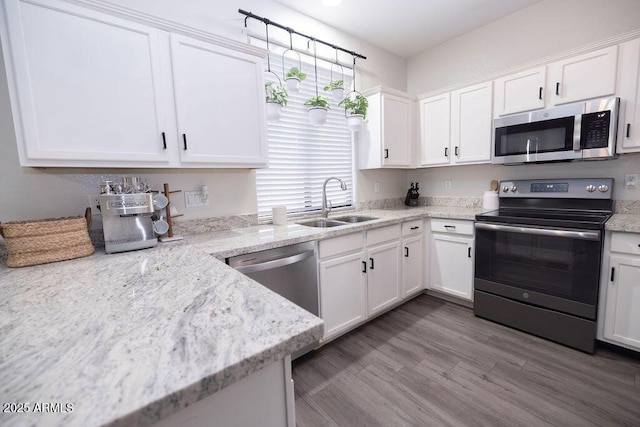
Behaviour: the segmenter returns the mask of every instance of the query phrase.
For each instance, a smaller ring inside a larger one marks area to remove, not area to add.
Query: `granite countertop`
[[[191,245],[173,243],[146,250],[109,255],[102,252],[86,258],[44,265],[12,269],[0,266],[0,349],[0,389],[3,403],[30,403],[31,413],[0,414],[0,425],[60,425],[68,426],[119,425],[148,425],[197,401],[320,338],[323,326],[321,320]],[[63,410],[72,405],[73,412],[33,413],[36,403],[60,404]]]
[[[630,214],[614,214],[605,224],[605,231],[618,231],[625,232],[640,233],[640,214],[628,213]]]

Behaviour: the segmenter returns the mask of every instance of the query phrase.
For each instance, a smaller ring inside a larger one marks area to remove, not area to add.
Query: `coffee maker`
[[[154,221],[152,217],[156,210],[152,193],[133,193],[131,194],[101,194],[100,199],[100,209],[102,216],[105,245],[105,252],[110,253],[128,251],[153,247],[157,245],[158,240],[154,232]]]

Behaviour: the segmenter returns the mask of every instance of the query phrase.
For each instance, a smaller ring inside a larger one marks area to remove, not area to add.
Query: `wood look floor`
[[[475,317],[470,309],[425,295],[421,295],[386,314],[294,362],[293,371],[296,394],[296,416],[298,426],[476,426],[640,426],[640,360],[601,347],[593,356]]]

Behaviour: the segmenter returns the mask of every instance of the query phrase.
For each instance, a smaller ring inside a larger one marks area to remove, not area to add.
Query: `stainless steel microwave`
[[[616,97],[596,99],[525,113],[495,119],[493,128],[494,134],[492,164],[515,164],[558,161],[614,158],[615,154],[617,127],[620,99]]]

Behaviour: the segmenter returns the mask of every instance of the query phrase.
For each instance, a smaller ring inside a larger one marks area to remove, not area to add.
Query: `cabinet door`
[[[434,232],[431,237],[431,244],[430,263],[431,267],[430,288],[436,290],[467,300],[472,300],[473,296],[473,260],[471,252],[471,248],[473,243],[472,239],[442,235]]]
[[[248,54],[183,36],[171,34],[171,55],[173,68],[181,162],[220,167],[265,166],[267,161],[266,136],[266,126],[264,108],[263,68],[261,58]]]
[[[607,273],[613,276],[613,281],[609,281],[607,290],[604,329],[604,337],[611,340],[625,345],[640,351],[640,258],[632,257],[610,256],[610,267],[614,270]]]
[[[448,165],[450,162],[450,151],[449,153],[451,121],[450,120],[450,93],[445,94],[421,100],[419,105],[420,113],[420,128],[421,132],[420,141],[420,166]]]
[[[451,146],[453,150],[454,163],[458,164],[491,162],[492,107],[493,91],[492,81],[458,90],[451,93]]]
[[[615,92],[618,46],[611,47],[580,55],[550,64],[548,70],[548,82],[547,87],[551,94],[551,100],[554,105],[567,103],[587,99],[613,95]]]
[[[342,256],[319,263],[320,287],[320,316],[325,322],[324,339],[328,339],[345,331],[362,322],[366,319],[366,288],[367,284],[366,266],[364,262],[364,252],[359,252],[354,254]]]
[[[411,101],[391,95],[382,94],[382,125],[383,143],[382,162],[383,166],[401,166],[408,167],[411,163]]]
[[[400,281],[400,243],[397,239],[396,241],[370,247],[367,252],[368,270],[368,314],[372,315],[379,312],[401,300]]]
[[[623,153],[636,152],[640,151],[640,39],[636,39],[620,45],[619,50],[618,85],[617,93],[621,99],[621,111],[619,125],[619,131],[617,153]]]
[[[499,116],[538,109],[544,108],[545,103],[544,96],[544,91],[546,75],[546,67],[542,66],[500,78],[495,81],[495,87],[494,91],[495,97],[494,116]]]
[[[403,239],[402,257],[403,263],[402,273],[403,293],[403,298],[423,290],[422,269],[423,271],[423,239],[421,234]]]
[[[32,2],[9,0],[4,3],[7,23],[2,37],[21,165],[26,166],[162,166],[170,161],[162,136],[166,129],[166,97],[163,86],[165,80],[161,68],[161,53],[166,51],[166,34],[150,27],[58,1],[44,0]]]

